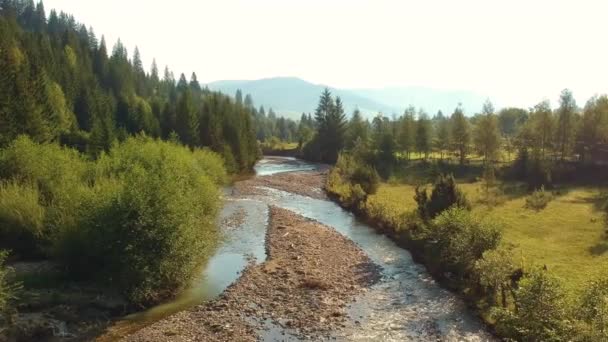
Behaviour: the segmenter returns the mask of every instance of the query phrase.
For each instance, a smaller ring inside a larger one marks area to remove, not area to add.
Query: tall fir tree
[[[451,117],[451,131],[452,141],[454,145],[454,150],[457,151],[459,158],[459,162],[462,166],[465,162],[468,151],[471,138],[470,128],[468,120],[465,116],[461,106],[459,105],[455,110]]]

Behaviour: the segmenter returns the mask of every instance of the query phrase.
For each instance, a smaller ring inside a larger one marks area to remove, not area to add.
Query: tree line
[[[183,73],[177,78],[166,66],[162,76],[154,60],[148,73],[143,67],[140,52],[136,47],[131,57],[119,39],[109,52],[104,36],[98,39],[93,29],[79,23],[70,15],[52,10],[48,19],[42,2],[35,4],[33,0],[0,0],[0,121],[0,147],[6,146],[20,134],[29,135],[35,142],[56,142],[76,148],[93,156],[108,150],[114,141],[123,141],[130,135],[143,132],[148,136],[176,140],[191,147],[207,146],[223,156],[230,171],[237,172],[251,169],[258,156],[255,125],[250,96],[243,102],[201,87],[194,72],[188,80]]]
[[[485,165],[516,160],[528,164],[527,168],[548,168],[551,163],[568,162],[595,164],[605,164],[608,160],[608,96],[602,95],[591,98],[582,109],[578,107],[570,90],[566,89],[560,94],[558,109],[553,110],[548,101],[543,101],[532,108],[526,109],[510,107],[497,111],[488,99],[479,113],[468,117],[462,105],[458,105],[449,117],[440,111],[432,117],[422,109],[409,106],[402,115],[389,117],[379,114],[370,121],[364,118],[357,109],[347,122],[339,97],[334,99],[327,88],[320,97],[313,124],[314,130],[304,154],[308,158],[332,163],[336,161],[338,151],[353,149],[358,143],[375,152],[379,168],[390,169],[397,160],[409,160],[414,157],[426,160],[431,158],[445,161],[454,160],[461,164],[470,163],[473,158],[478,159]]]

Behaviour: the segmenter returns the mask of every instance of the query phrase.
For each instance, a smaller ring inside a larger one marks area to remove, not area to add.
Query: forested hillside
[[[53,11],[47,16],[42,2],[36,4],[31,0],[1,0],[0,5],[0,117],[0,146],[5,146],[20,134],[27,134],[36,142],[57,142],[74,147],[93,156],[104,150],[108,150],[115,140],[122,141],[129,135],[142,132],[149,136],[167,139],[172,138],[192,147],[207,146],[223,155],[229,169],[236,172],[250,169],[259,155],[250,109],[226,96],[201,87],[194,72],[188,80],[183,74],[177,79],[167,67],[161,72],[155,62],[146,73],[137,47],[131,55],[119,39],[113,47],[109,47],[103,36],[97,37],[93,29],[79,23],[70,15]]]
[[[226,183],[228,174],[249,173],[259,158],[256,123],[266,119],[255,110],[250,96],[236,98],[202,88],[194,72],[188,80],[183,74],[177,79],[166,66],[161,76],[155,62],[146,72],[137,47],[131,55],[119,40],[110,50],[104,38],[66,14],[53,11],[47,16],[42,2],[36,4],[31,0],[0,0],[0,264],[33,265],[44,269],[40,274],[15,271],[0,265],[0,339],[39,340],[50,333],[48,321],[43,334],[35,327],[13,326],[21,310],[35,301],[35,314],[40,313],[52,322],[61,315],[82,310],[93,301],[111,302],[114,297],[122,308],[101,311],[89,317],[74,316],[79,333],[99,325],[99,318],[125,314],[173,297],[187,285],[216,247],[219,240],[216,222],[222,203],[221,189]],[[266,120],[271,127],[278,118]]]

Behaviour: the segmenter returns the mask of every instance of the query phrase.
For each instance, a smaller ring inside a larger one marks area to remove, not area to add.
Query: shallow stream
[[[479,320],[472,314],[458,297],[438,285],[422,266],[412,260],[411,254],[366,224],[356,219],[354,215],[331,201],[315,199],[264,187],[266,194],[240,198],[232,195],[229,188],[226,192],[226,203],[220,218],[221,231],[224,237],[220,246],[195,280],[192,286],[174,301],[125,318],[125,326],[134,327],[145,325],[177,311],[183,310],[216,297],[237,278],[248,262],[254,258],[256,262],[263,262],[266,258],[264,246],[265,231],[268,223],[268,206],[273,205],[287,209],[332,227],[358,244],[382,270],[382,279],[368,291],[358,297],[348,310],[350,319],[345,329],[334,336],[337,340],[418,341],[484,341],[493,340]],[[289,158],[262,159],[256,166],[256,175],[261,176],[285,172],[298,172],[316,169],[316,165]],[[270,323],[270,331],[261,333],[264,339],[293,340],[294,336]]]

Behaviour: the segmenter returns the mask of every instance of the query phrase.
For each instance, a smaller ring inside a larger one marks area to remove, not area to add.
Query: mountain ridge
[[[386,115],[399,115],[410,105],[423,109],[432,116],[440,109],[445,115],[449,115],[460,102],[469,113],[479,110],[486,97],[472,92],[460,90],[443,90],[416,86],[402,87],[368,88],[339,88],[321,84],[316,84],[294,76],[281,76],[250,80],[223,80],[207,83],[207,87],[233,96],[239,88],[244,95],[251,94],[257,107],[263,106],[267,109],[272,108],[279,115],[296,119],[300,117],[301,113],[314,113],[321,92],[327,87],[336,96],[340,96],[348,117],[357,108],[367,117],[371,118],[380,112]]]

